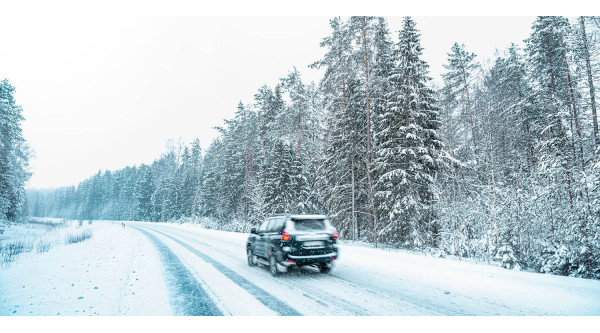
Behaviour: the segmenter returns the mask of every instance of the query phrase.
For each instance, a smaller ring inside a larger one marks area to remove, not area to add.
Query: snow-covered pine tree
[[[200,177],[200,187],[198,197],[198,208],[200,215],[210,218],[215,219],[223,218],[224,209],[220,197],[220,189],[222,174],[222,162],[220,156],[222,148],[222,142],[220,138],[213,141],[207,150],[203,160],[203,165]]]
[[[136,220],[146,221],[150,220],[152,211],[152,195],[155,191],[154,186],[153,172],[149,166],[143,164],[139,170],[140,177],[136,184],[135,190],[136,207]]]
[[[313,192],[316,190],[315,185],[317,174],[317,159],[318,155],[312,152],[319,150],[319,143],[316,136],[319,129],[319,110],[316,104],[314,86],[306,86],[302,81],[300,73],[296,68],[285,78],[281,80],[284,91],[288,94],[290,101],[286,108],[286,119],[293,120],[295,127],[295,137],[290,137],[296,140],[296,145],[295,158],[292,168],[292,187],[293,199],[295,203],[291,211],[298,213],[313,213],[317,211],[317,198]]]
[[[226,207],[226,217],[233,220],[245,218],[247,211],[245,195],[245,150],[243,149],[246,133],[244,119],[245,108],[237,108],[234,119],[224,121],[227,127],[223,135],[223,149],[220,158],[224,159],[223,164],[223,176],[222,193],[225,199]]]
[[[419,34],[415,27],[415,23],[409,16],[403,20],[403,28],[400,32],[397,47],[398,61],[391,74],[393,91],[390,95],[389,109],[379,117],[375,165],[374,169],[377,175],[377,202],[382,224],[386,227],[380,231],[382,235],[387,235],[388,241],[399,242],[405,246],[416,247],[427,245],[434,245],[439,237],[439,226],[432,208],[435,199],[434,188],[434,181],[439,162],[439,156],[442,145],[437,133],[440,124],[433,90],[427,86],[428,80],[428,65],[421,59],[422,51]]]
[[[325,68],[325,74],[319,85],[326,112],[324,122],[327,129],[324,139],[325,160],[323,164],[324,171],[323,184],[326,184],[325,203],[333,223],[341,234],[346,237],[361,238],[361,230],[370,228],[367,218],[370,213],[366,193],[366,121],[364,85],[357,78],[357,68],[364,68],[364,59],[353,54],[353,45],[358,35],[345,23],[339,18],[335,18],[329,22],[333,33],[322,40],[321,47],[328,49],[323,59],[312,65],[318,68]]]
[[[544,110],[542,115],[546,118],[542,132],[540,170],[548,176],[555,179],[549,185],[558,181],[559,186],[556,190],[562,192],[566,190],[569,204],[573,206],[572,171],[572,158],[569,153],[568,140],[565,128],[566,124],[565,117],[568,117],[566,85],[563,78],[566,78],[565,67],[561,65],[562,59],[562,54],[561,50],[564,39],[564,31],[565,23],[564,19],[560,18],[561,26],[557,28],[557,22],[555,17],[539,17],[532,26],[533,31],[530,37],[526,40],[527,44],[528,60],[534,85],[534,91],[536,95],[536,101],[540,109]]]
[[[199,139],[196,138],[192,143],[191,150],[191,163],[192,163],[190,172],[191,174],[191,187],[192,185],[191,194],[191,200],[190,215],[195,216],[199,215],[199,205],[198,207],[199,200],[200,178],[202,171],[203,164],[202,161],[202,151]]]
[[[472,83],[475,70],[479,67],[475,60],[476,54],[466,51],[465,46],[455,43],[451,49],[451,53],[448,53],[448,64],[444,66],[447,72],[442,75],[449,98],[458,102],[459,111],[465,120],[469,125],[469,131],[465,131],[465,142],[469,141],[468,136],[470,131],[470,139],[473,151],[477,152],[477,144],[476,127],[471,102]]]
[[[181,217],[191,217],[194,193],[194,163],[192,159],[191,153],[189,148],[185,145],[182,157],[182,162],[177,172],[178,187],[178,191],[180,195],[180,200],[178,208],[178,215]]]
[[[268,162],[264,171],[264,176],[266,180],[265,187],[265,212],[269,215],[279,213],[290,212],[294,209],[295,193],[293,193],[294,170],[293,166],[296,160],[293,151],[293,146],[281,140],[276,140],[271,151],[266,154],[270,157]]]
[[[379,238],[385,242],[395,241],[396,236],[390,233],[390,222],[389,213],[392,209],[391,204],[391,191],[394,187],[393,183],[384,182],[381,176],[390,167],[391,159],[387,153],[391,153],[390,145],[394,145],[391,138],[399,125],[390,104],[398,93],[392,83],[396,77],[398,53],[391,39],[386,20],[378,16],[374,34],[374,48],[375,54],[372,75],[373,88],[371,92],[373,116],[373,160],[371,168],[374,179],[373,190],[374,207],[377,213],[378,228],[377,233]]]
[[[24,184],[31,175],[27,170],[28,166],[29,150],[22,135],[21,123],[24,119],[22,115],[22,108],[16,104],[14,96],[15,89],[6,78],[0,84],[0,219],[16,220],[23,214],[26,193],[24,188]]]

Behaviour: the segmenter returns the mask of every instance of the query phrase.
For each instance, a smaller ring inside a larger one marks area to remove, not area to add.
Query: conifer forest
[[[514,44],[487,63],[457,42],[448,52],[442,84],[434,84],[423,56],[419,28],[409,16],[403,19],[401,31],[391,32],[384,17],[354,17],[330,19],[331,32],[320,41],[325,56],[311,64],[325,73],[319,82],[306,83],[297,69],[283,74],[277,85],[257,87],[253,100],[240,102],[233,118],[224,120],[218,137],[203,151],[198,139],[190,143],[171,142],[165,152],[153,162],[114,171],[101,171],[77,185],[49,190],[24,189],[28,151],[20,132],[21,112],[11,95],[13,88],[5,79],[0,86],[0,218],[14,220],[21,215],[89,220],[196,221],[210,228],[245,232],[270,215],[283,212],[327,214],[343,239],[364,241],[374,245],[423,251],[440,256],[450,255],[500,263],[505,267],[596,279],[600,278],[600,142],[597,89],[600,84],[600,17],[537,17],[522,48]]]

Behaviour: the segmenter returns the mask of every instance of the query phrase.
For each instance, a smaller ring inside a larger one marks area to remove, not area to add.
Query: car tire
[[[247,256],[248,266],[252,267],[255,266],[256,266],[256,257],[254,254],[251,246],[248,246],[247,251]]]
[[[319,267],[319,271],[324,274],[326,274],[330,272],[331,270],[331,266],[327,264],[321,264]]]
[[[274,277],[276,277],[279,273],[277,266],[276,260],[274,255],[270,253],[269,258],[269,268],[270,274]]]

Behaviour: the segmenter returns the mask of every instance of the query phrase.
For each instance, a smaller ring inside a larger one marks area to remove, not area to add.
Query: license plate
[[[304,242],[304,246],[308,247],[321,246],[323,245],[323,242],[321,241],[306,241],[308,242]]]

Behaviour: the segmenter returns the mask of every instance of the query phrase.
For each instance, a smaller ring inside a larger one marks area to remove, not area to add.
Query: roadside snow
[[[384,277],[398,280],[397,285],[404,285],[415,291],[420,290],[427,294],[427,289],[439,291],[438,298],[461,296],[477,301],[503,306],[508,310],[518,310],[513,314],[536,315],[600,315],[600,281],[586,279],[510,270],[488,264],[435,258],[413,253],[388,251],[363,247],[341,245],[341,259],[333,275],[367,283],[378,284]],[[395,287],[383,283],[382,287]]]
[[[53,249],[46,253],[39,254],[31,253],[22,255],[16,263],[0,271],[0,315],[171,315],[171,311],[166,286],[163,278],[162,269],[155,250],[146,238],[129,228],[122,229],[120,224],[102,223],[93,223],[93,237],[82,242]]]

